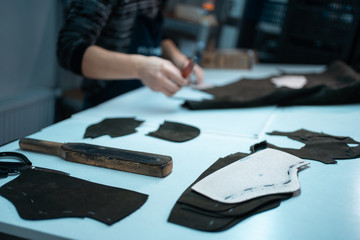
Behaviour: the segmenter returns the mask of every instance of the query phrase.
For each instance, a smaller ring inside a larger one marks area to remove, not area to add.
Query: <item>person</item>
[[[61,66],[84,77],[82,88],[85,94],[85,108],[91,107],[124,93],[145,85],[154,91],[161,92],[168,96],[172,96],[188,83],[182,76],[181,71],[188,63],[189,59],[181,53],[173,41],[169,38],[162,34],[162,26],[163,18],[162,11],[165,7],[166,0],[72,0],[67,10],[65,22],[59,33],[57,45],[57,57]],[[203,81],[203,69],[197,63],[193,70],[199,84]]]

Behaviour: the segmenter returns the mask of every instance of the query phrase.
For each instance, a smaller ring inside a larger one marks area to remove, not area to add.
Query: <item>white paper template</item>
[[[208,100],[214,99],[214,96],[208,93],[198,90],[196,89],[200,87],[195,88],[195,87],[186,86],[182,88],[181,89],[181,90],[176,93],[176,94],[172,96],[172,98],[184,100],[189,100],[200,101],[206,99],[210,99]]]
[[[295,156],[278,150],[267,148],[267,149],[257,152],[216,171],[195,184],[191,189],[214,200],[225,203],[238,203],[258,197],[271,194],[296,192],[300,187],[297,176],[298,168],[306,165],[310,163]]]
[[[283,76],[271,78],[271,82],[278,88],[283,87],[287,87],[293,89],[300,89],[304,87],[307,82],[307,80],[305,76],[293,75],[287,75]]]

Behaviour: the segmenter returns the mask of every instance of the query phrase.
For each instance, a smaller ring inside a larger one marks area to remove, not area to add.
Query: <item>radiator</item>
[[[51,125],[54,121],[55,95],[52,90],[44,89],[33,89],[20,94],[3,99],[0,99],[0,146],[9,142],[36,132],[47,126]]]

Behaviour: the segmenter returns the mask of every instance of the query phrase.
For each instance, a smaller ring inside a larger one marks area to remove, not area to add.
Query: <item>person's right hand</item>
[[[184,86],[187,84],[186,79],[183,78],[180,70],[174,65],[170,61],[163,59],[159,57],[152,56],[148,57],[144,56],[139,62],[137,69],[138,78],[148,87],[154,91],[161,92],[168,96],[172,96]]]

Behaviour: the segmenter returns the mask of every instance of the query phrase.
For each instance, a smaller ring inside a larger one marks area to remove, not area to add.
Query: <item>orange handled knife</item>
[[[193,69],[195,65],[196,57],[192,57],[187,65],[182,71],[182,75],[185,79],[186,78],[189,76]]]

